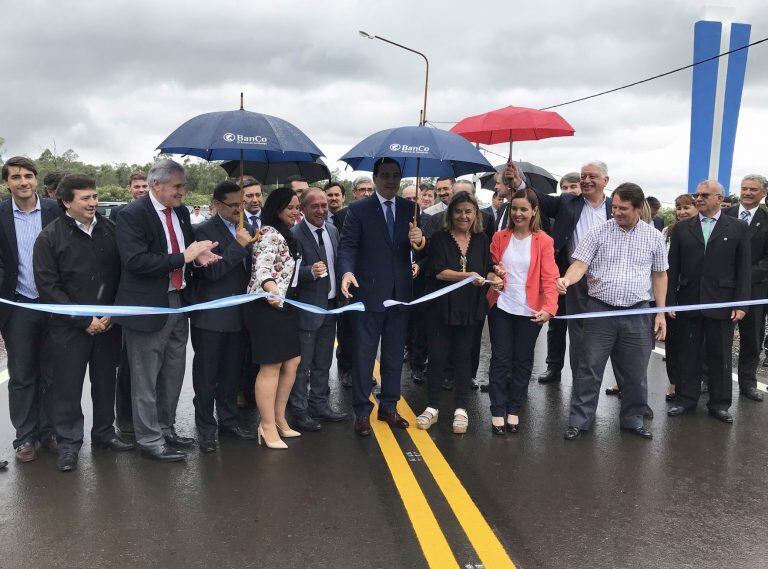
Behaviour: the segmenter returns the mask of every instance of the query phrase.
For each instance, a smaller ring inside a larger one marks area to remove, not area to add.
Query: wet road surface
[[[764,483],[768,451],[765,433],[768,405],[740,399],[734,389],[734,425],[727,426],[708,417],[701,407],[696,415],[670,419],[665,414],[666,376],[660,355],[653,354],[649,370],[650,403],[657,417],[649,423],[655,438],[648,442],[618,431],[618,399],[602,395],[594,429],[575,442],[563,441],[571,379],[566,369],[561,385],[541,386],[533,380],[520,434],[492,437],[487,393],[471,395],[469,434],[457,437],[450,432],[452,393],[445,392],[440,422],[427,432],[393,432],[377,421],[375,438],[361,439],[353,435],[351,422],[323,425],[323,431],[288,440],[289,451],[266,450],[253,443],[222,439],[220,452],[206,456],[194,450],[187,463],[157,464],[130,453],[91,450],[87,438],[76,473],[57,473],[54,455],[43,454],[37,462],[23,465],[13,462],[0,477],[0,568],[117,567],[419,568],[424,567],[614,568],[710,568],[757,569],[768,567],[768,521]],[[13,436],[7,409],[7,389],[0,389],[0,457],[11,458]],[[191,379],[188,375],[179,407],[177,428],[181,434],[194,435]],[[401,412],[422,412],[426,396],[424,386],[413,385],[404,373]],[[339,387],[334,376],[332,388],[338,405],[350,409],[350,392]],[[534,374],[544,369],[545,333],[540,334]],[[484,379],[488,356],[485,340],[480,376]],[[603,388],[614,383],[608,371]]]

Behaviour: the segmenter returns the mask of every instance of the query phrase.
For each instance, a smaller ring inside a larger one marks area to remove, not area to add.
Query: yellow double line
[[[397,405],[397,410],[411,425],[407,431],[426,465],[476,552],[485,569],[515,569],[515,565],[466,490],[427,432],[415,428],[416,416],[405,400],[401,398]],[[459,564],[429,504],[392,431],[387,424],[375,420],[371,422],[373,431],[410,519],[422,550],[430,568],[460,568]],[[376,379],[380,379],[378,361],[373,371]]]

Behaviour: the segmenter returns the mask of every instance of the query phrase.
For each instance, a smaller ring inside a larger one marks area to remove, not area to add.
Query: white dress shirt
[[[172,245],[166,221],[165,209],[169,209],[159,202],[154,195],[153,191],[150,190],[149,194],[151,202],[159,218],[164,231],[167,245],[167,252],[172,255]],[[186,248],[184,237],[178,217],[172,207],[171,210],[171,217],[179,248],[179,252],[183,253]],[[182,289],[186,287],[185,275],[182,266]],[[169,277],[169,292],[176,291]]]
[[[386,201],[390,201],[392,205],[391,206],[393,217],[396,221],[396,197],[389,199],[383,197],[377,191],[375,194],[379,200],[383,211],[384,217],[386,222],[387,211],[387,207],[385,204]]]
[[[76,226],[82,231],[88,235],[89,237],[92,236],[92,232],[97,222],[97,217],[96,219],[95,215],[89,227],[74,218],[67,211],[66,215],[75,221]]]
[[[608,221],[606,209],[606,198],[604,197],[601,203],[596,208],[592,206],[590,202],[584,198],[584,204],[578,221],[574,230],[570,245],[570,252],[573,253],[584,236],[594,228]]]
[[[304,221],[319,247],[319,239],[317,231],[322,229],[323,241],[327,262],[326,264],[329,280],[330,278],[330,287],[327,299],[332,299],[336,297],[336,282],[334,266],[335,264],[335,258],[330,235],[325,227],[317,227],[312,224],[305,218]]]
[[[738,218],[742,220],[742,214],[745,210],[749,213],[749,217],[745,220],[748,225],[751,225],[752,221],[754,218],[755,213],[759,207],[759,205],[754,207],[755,208],[747,209],[743,205],[739,204]]]

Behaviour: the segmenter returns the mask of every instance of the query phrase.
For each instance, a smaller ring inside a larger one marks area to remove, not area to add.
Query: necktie
[[[740,215],[741,220],[745,221],[748,225],[750,223],[751,219],[751,214],[748,210],[744,210]]]
[[[314,230],[318,237],[318,242],[320,251],[320,255],[323,262],[327,262],[327,257],[325,248],[324,244],[323,233],[323,229],[322,228]]]
[[[171,249],[172,253],[181,253],[179,244],[172,220],[172,212],[171,208],[165,208],[164,211],[166,224],[171,244]],[[175,290],[181,290],[183,285],[183,268],[173,269],[171,273],[171,283]]]
[[[706,246],[712,230],[712,225],[715,220],[712,218],[706,218],[702,221],[704,222],[703,233],[705,248]]]
[[[258,215],[251,215],[250,218],[251,224],[254,229],[260,229],[260,216]]]
[[[395,223],[394,214],[392,208],[392,201],[388,200],[384,202],[386,208],[385,217],[389,232],[390,238],[394,243]]]

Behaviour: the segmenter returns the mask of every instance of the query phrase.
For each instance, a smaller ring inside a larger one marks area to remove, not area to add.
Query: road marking
[[[0,384],[4,383],[9,380],[9,374],[8,369],[6,369],[0,372]]]
[[[375,419],[378,407],[372,396],[374,407],[371,416],[375,418],[371,422],[372,429],[409,517],[424,555],[430,568],[437,569],[459,569],[459,563],[452,552],[445,536],[411,468],[390,427],[384,422]],[[374,376],[379,377],[378,363],[375,362]]]
[[[654,347],[653,352],[664,357],[666,356],[666,349],[658,347]],[[764,383],[757,381],[757,389],[758,389],[764,392],[768,392],[768,386]],[[738,383],[738,377],[737,373],[732,373],[732,381]]]

